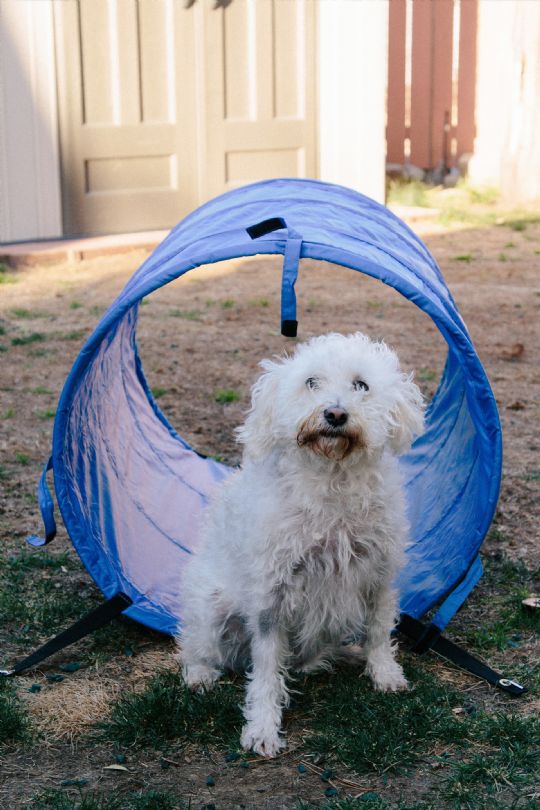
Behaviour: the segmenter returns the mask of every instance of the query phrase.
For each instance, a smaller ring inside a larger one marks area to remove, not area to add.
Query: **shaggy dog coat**
[[[183,625],[179,651],[185,682],[193,688],[210,688],[224,668],[249,669],[241,744],[267,756],[273,756],[285,745],[280,732],[282,712],[288,700],[287,670],[311,671],[338,658],[361,659],[376,689],[393,690],[407,687],[390,638],[398,612],[397,597],[392,584],[401,565],[408,532],[397,456],[409,448],[414,435],[422,432],[422,397],[412,378],[401,371],[396,354],[385,345],[359,333],[347,336],[330,333],[298,346],[293,356],[261,363],[264,372],[252,389],[252,407],[237,436],[244,447],[242,467],[220,487],[207,511],[201,545],[186,567],[183,585]]]

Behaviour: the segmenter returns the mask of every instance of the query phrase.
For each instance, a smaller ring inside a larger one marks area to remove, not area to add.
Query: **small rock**
[[[209,787],[214,787],[215,785],[215,779],[210,775],[208,775],[206,779],[206,785]]]
[[[71,662],[69,663],[64,663],[59,665],[59,668],[64,672],[71,673],[77,671],[81,668],[81,662]]]
[[[300,774],[306,773],[307,769],[305,765],[301,763],[297,766],[297,769]]]
[[[237,752],[229,752],[225,757],[225,761],[228,762],[233,762],[237,761],[240,757],[240,754]]]
[[[337,796],[338,792],[336,788],[330,787],[325,790],[325,796],[329,797],[333,797]]]
[[[327,769],[326,768],[320,776],[320,777],[322,781],[327,782],[334,777],[334,773],[331,769]]]
[[[119,764],[125,764],[126,762],[126,755],[122,754],[117,754],[115,757],[116,762]]]
[[[31,685],[31,686],[27,691],[31,693],[37,693],[41,691],[42,687],[40,684],[35,683]]]
[[[326,759],[326,755],[322,753],[316,753],[313,758],[313,762],[316,766],[317,765],[323,764]]]

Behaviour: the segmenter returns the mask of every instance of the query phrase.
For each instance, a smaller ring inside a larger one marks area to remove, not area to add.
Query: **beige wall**
[[[59,236],[62,230],[61,217],[54,57],[53,46],[52,7],[50,0],[1,0],[0,5],[0,242]]]
[[[349,186],[381,202],[385,199],[387,51],[388,43],[388,0],[319,0],[319,163],[320,179]]]
[[[474,156],[468,169],[472,183],[498,186],[507,200],[514,203],[540,201],[540,2],[536,0],[479,0],[476,130]]]
[[[0,0],[0,242],[57,237],[62,235],[60,172],[52,0]],[[318,3],[318,80],[319,84],[318,147],[319,178],[349,186],[384,202],[384,189],[388,0],[308,0]]]

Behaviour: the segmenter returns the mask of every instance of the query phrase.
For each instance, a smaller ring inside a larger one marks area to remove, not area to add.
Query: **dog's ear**
[[[423,396],[418,387],[413,381],[413,374],[408,376],[403,374],[396,392],[395,403],[390,412],[389,446],[397,456],[409,449],[415,436],[419,435],[423,432],[424,424],[423,412],[424,408]]]
[[[269,360],[263,360],[260,365],[264,368],[264,372],[252,387],[251,394],[251,407],[244,424],[236,429],[237,440],[245,446],[245,455],[253,460],[261,458],[268,454],[272,449],[275,443],[275,419],[274,415],[275,401],[278,384],[278,373],[282,364]]]

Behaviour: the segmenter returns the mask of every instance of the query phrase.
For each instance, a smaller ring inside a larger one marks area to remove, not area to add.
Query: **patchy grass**
[[[50,389],[45,386],[41,385],[37,386],[31,390],[31,393],[38,395],[52,395],[54,392]]]
[[[209,745],[216,745],[236,749],[239,744],[239,734],[242,723],[242,716],[239,704],[242,695],[232,682],[223,683],[210,692],[201,694],[192,692],[184,684],[179,673],[166,670],[156,674],[148,683],[143,692],[126,695],[113,707],[109,719],[101,724],[103,738],[124,745],[147,745],[158,748],[172,740]]]
[[[18,346],[27,345],[38,342],[43,342],[46,340],[46,336],[42,333],[37,332],[33,332],[26,335],[19,336],[12,338],[11,343],[14,346]]]
[[[169,315],[173,317],[176,317],[192,321],[202,321],[202,313],[199,309],[187,310],[182,310],[177,308],[170,310]]]
[[[0,284],[11,284],[15,283],[20,279],[17,275],[10,272],[8,267],[5,263],[0,263]]]
[[[82,308],[84,305],[80,302],[75,300],[70,303],[69,308],[72,310],[76,310]]]
[[[234,299],[228,298],[221,301],[221,307],[224,309],[231,309],[235,307],[236,306],[236,302]]]
[[[42,550],[26,550],[6,558],[0,572],[0,631],[16,643],[30,646],[40,639],[51,635],[51,630],[57,631],[78,618],[93,607],[99,600],[96,588],[90,587],[81,589],[77,583],[70,581],[67,575],[71,571],[78,570],[78,566],[70,558],[68,554]]]
[[[54,789],[41,793],[33,798],[28,806],[29,810],[188,810],[189,805],[182,800],[174,797],[169,793],[153,790],[122,794],[118,791],[110,792],[91,792],[83,793],[80,789],[78,798],[73,799],[61,790]]]
[[[158,399],[164,396],[168,391],[168,389],[162,387],[156,386],[155,386],[151,388],[151,392],[154,398]]]
[[[453,257],[452,257],[454,261],[464,262],[469,263],[474,260],[474,256],[471,254],[460,254]]]
[[[214,398],[216,402],[224,404],[235,402],[241,399],[241,394],[233,389],[220,389],[215,392]]]
[[[310,749],[330,756],[360,774],[397,772],[417,764],[424,752],[435,744],[449,745],[460,741],[464,728],[452,711],[462,700],[458,692],[448,685],[443,685],[430,673],[415,663],[407,662],[406,671],[412,688],[409,692],[383,693],[375,691],[367,678],[359,677],[354,669],[339,670],[339,674],[306,682],[307,694],[307,711],[310,733],[306,742]]]
[[[540,781],[540,720],[536,717],[520,717],[516,715],[497,714],[493,716],[482,715],[473,725],[473,740],[482,747],[482,751],[455,763],[445,784],[445,793],[448,798],[467,806],[481,795],[489,797],[492,801],[497,798],[497,794],[508,793],[517,801],[520,787],[538,785]]]
[[[32,310],[25,308],[15,308],[10,311],[14,318],[20,319],[31,320],[48,317],[47,313],[37,310]]]
[[[537,612],[527,612],[522,605],[522,600],[537,589],[540,584],[540,570],[530,570],[521,562],[515,562],[504,558],[486,558],[484,576],[468,601],[466,611],[455,618],[454,624],[468,645],[479,650],[518,648],[528,640],[538,636],[540,632],[540,617]]]
[[[16,743],[24,742],[30,738],[30,727],[28,718],[25,711],[16,695],[14,683],[4,677],[0,677],[0,749],[9,747]]]
[[[436,372],[431,369],[426,368],[422,368],[416,376],[419,381],[424,382],[428,382],[432,381],[436,379]]]
[[[43,410],[36,410],[35,413],[38,418],[42,420],[46,420],[54,418],[56,415],[56,409],[45,409]]]
[[[87,334],[86,330],[73,330],[62,334],[59,337],[60,339],[66,341],[75,341],[82,340]]]
[[[15,455],[15,459],[17,463],[22,465],[27,467],[30,463],[30,459],[29,455],[26,454],[21,452],[16,452]]]

